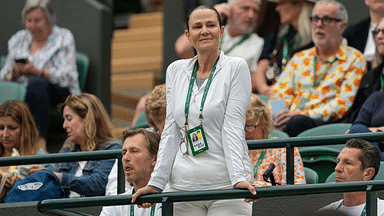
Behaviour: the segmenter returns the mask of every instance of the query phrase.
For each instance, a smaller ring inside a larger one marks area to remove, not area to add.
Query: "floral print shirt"
[[[331,115],[337,119],[342,117],[345,112],[351,107],[363,76],[366,72],[366,62],[361,52],[351,47],[347,46],[347,42],[344,37],[336,55],[332,56],[324,62],[320,61],[317,57],[317,49],[314,47],[295,54],[289,62],[276,83],[272,87],[270,100],[285,98],[288,109],[296,113],[308,116],[312,118],[328,121]],[[298,106],[303,97],[310,100],[302,107]],[[321,79],[315,87],[312,86],[319,77]],[[314,73],[314,64],[315,56],[317,59]],[[324,71],[326,76],[321,77]]]
[[[282,185],[287,185],[286,174],[286,148],[274,148],[272,149],[266,149],[264,157],[261,163],[257,169],[257,173],[254,176],[254,182],[260,181],[259,182],[263,181],[263,175],[270,165],[270,163],[274,163],[275,167],[273,171],[274,178],[276,183]],[[306,184],[305,176],[303,168],[303,164],[301,156],[297,147],[294,147],[294,184]],[[253,169],[256,166],[261,154],[262,149],[255,150],[250,150],[249,155],[252,161]]]
[[[4,80],[7,75],[12,72],[13,65],[15,58],[26,58],[38,68],[46,69],[51,75],[50,82],[58,84],[62,87],[67,87],[72,94],[81,94],[78,79],[78,73],[76,63],[76,51],[74,38],[71,32],[67,29],[56,26],[53,26],[52,31],[44,47],[34,53],[31,53],[29,48],[32,41],[32,36],[28,29],[24,29],[19,31],[8,40],[8,55],[5,63],[0,73],[0,80]],[[22,76],[16,81],[26,86],[28,85],[28,76]]]

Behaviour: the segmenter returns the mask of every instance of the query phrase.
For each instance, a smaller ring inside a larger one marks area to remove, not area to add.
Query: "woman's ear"
[[[185,34],[189,42],[190,41],[191,43],[191,40],[190,35],[188,30],[185,30]]]
[[[220,31],[220,38],[222,38],[224,33],[224,26],[221,26]]]

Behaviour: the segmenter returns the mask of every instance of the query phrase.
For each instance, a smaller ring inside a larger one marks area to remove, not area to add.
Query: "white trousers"
[[[227,216],[225,215],[232,216],[252,216],[252,203],[247,203],[242,199],[232,199],[230,200],[212,200],[204,201],[184,202],[180,202],[174,203],[174,215],[181,216]]]

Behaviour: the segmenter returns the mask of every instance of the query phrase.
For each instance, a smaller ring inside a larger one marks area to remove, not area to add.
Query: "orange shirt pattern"
[[[257,173],[254,177],[254,181],[263,181],[263,174],[269,166],[270,163],[274,163],[275,167],[273,171],[274,178],[276,183],[282,185],[287,184],[286,177],[286,148],[275,148],[273,149],[266,149],[265,155],[263,160],[259,166]],[[294,148],[294,184],[306,184],[305,176],[303,168],[303,163],[299,151],[297,147]],[[252,161],[253,168],[255,167],[260,157],[262,149],[255,150],[250,150],[248,153]]]
[[[347,42],[344,38],[336,55],[332,56],[325,62],[320,61],[317,57],[316,66],[316,72],[314,75],[314,57],[317,56],[317,49],[314,47],[295,54],[288,63],[278,80],[273,86],[271,92],[270,100],[279,99],[284,98],[290,111],[317,119],[321,119],[326,122],[332,114],[336,117],[341,118],[346,111],[351,107],[363,76],[366,72],[366,62],[361,52],[351,47],[347,46]],[[327,73],[314,88],[312,86],[315,81],[328,68],[329,68]],[[311,99],[302,108],[297,107],[303,97]]]

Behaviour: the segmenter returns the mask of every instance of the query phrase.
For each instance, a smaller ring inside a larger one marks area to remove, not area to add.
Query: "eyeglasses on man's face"
[[[376,30],[372,31],[373,36],[376,37],[380,31],[384,36],[384,29],[374,29]]]
[[[326,26],[330,24],[330,23],[334,21],[335,22],[342,22],[342,20],[337,18],[333,18],[328,16],[323,16],[325,17],[321,18],[318,16],[312,16],[309,18],[312,23],[313,24],[317,24],[320,19],[322,24],[322,25]]]

